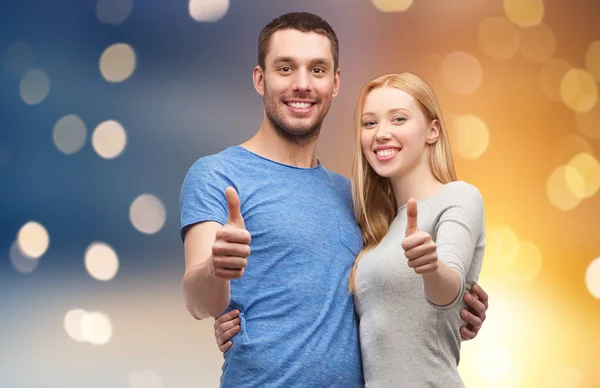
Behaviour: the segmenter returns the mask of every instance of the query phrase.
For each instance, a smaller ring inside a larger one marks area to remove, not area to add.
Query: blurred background
[[[599,82],[600,78],[600,3],[596,0],[325,0],[282,1],[270,0],[60,0],[2,2],[0,21],[0,387],[82,387],[177,388],[218,386],[222,358],[212,334],[213,320],[195,321],[186,311],[179,286],[185,265],[179,231],[178,195],[184,177],[193,161],[244,141],[255,133],[262,118],[262,101],[252,87],[251,74],[256,61],[257,33],[273,18],[290,10],[318,13],[332,24],[341,42],[341,90],[325,122],[317,154],[321,162],[333,170],[349,177],[353,142],[352,114],[360,86],[381,73],[411,71],[427,79],[438,95],[450,134],[459,178],[478,186],[485,200],[487,227],[487,250],[480,282],[491,298],[485,325],[476,340],[464,343],[459,369],[468,387],[600,387],[600,122]]]

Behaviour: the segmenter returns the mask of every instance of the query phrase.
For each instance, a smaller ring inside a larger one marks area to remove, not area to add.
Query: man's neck
[[[306,142],[296,143],[282,137],[277,134],[274,128],[270,125],[269,121],[265,119],[256,135],[247,141],[241,144],[242,147],[256,154],[268,159],[284,164],[302,168],[309,168],[316,167],[318,163],[315,156],[317,147],[318,135],[313,139]]]

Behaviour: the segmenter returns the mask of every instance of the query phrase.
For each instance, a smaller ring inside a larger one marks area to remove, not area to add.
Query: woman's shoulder
[[[481,194],[478,188],[471,184],[464,181],[454,181],[445,185],[443,192],[443,196],[449,200],[450,202],[462,204],[469,204],[474,205],[479,204],[483,205],[483,199]]]

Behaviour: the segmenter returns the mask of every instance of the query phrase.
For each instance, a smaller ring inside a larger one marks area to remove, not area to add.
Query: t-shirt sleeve
[[[436,226],[436,241],[438,258],[447,265],[456,270],[460,277],[461,284],[458,296],[450,305],[444,307],[449,308],[454,306],[462,297],[464,293],[466,277],[472,262],[474,252],[482,231],[484,220],[484,210],[482,197],[476,187],[469,185],[461,185],[448,194],[453,197],[448,200],[449,205],[445,207]]]
[[[228,213],[225,193],[225,189],[229,186],[234,186],[231,181],[225,173],[222,166],[218,166],[210,160],[210,157],[204,157],[195,162],[188,171],[183,182],[180,194],[179,206],[181,221],[181,237],[183,242],[187,228],[196,223],[207,221],[214,221],[224,225],[227,221]]]

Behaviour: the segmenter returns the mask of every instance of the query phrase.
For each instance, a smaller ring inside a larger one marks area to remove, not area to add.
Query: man
[[[259,34],[258,64],[253,73],[254,87],[263,98],[265,108],[263,122],[255,136],[239,146],[231,147],[217,154],[201,158],[190,168],[183,185],[180,200],[186,267],[182,283],[188,310],[197,319],[222,316],[228,320],[239,313],[240,331],[234,341],[226,345],[221,387],[360,387],[364,385],[353,299],[347,288],[348,275],[355,258],[362,247],[361,234],[353,215],[349,180],[324,168],[315,157],[318,135],[333,98],[338,94],[340,78],[338,39],[329,24],[317,16],[307,13],[289,13],[274,19]],[[462,311],[472,324],[461,334],[473,338],[485,317],[486,306],[471,295],[473,308],[478,309],[478,316]]]

